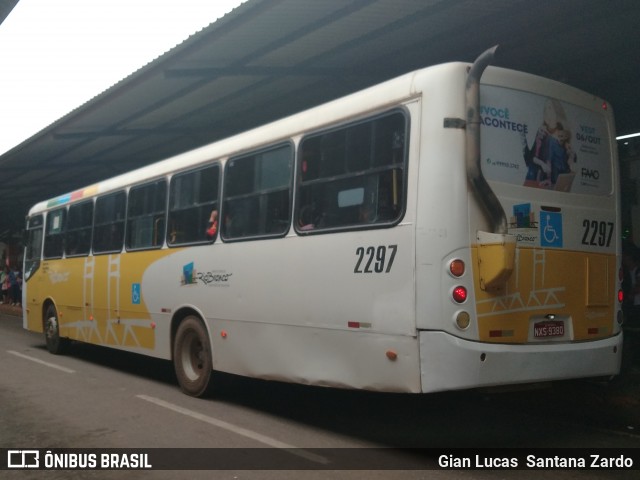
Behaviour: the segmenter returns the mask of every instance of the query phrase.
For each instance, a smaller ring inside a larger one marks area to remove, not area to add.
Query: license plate
[[[560,321],[545,321],[543,322],[539,322],[534,324],[534,338],[542,338],[559,337],[564,336],[565,331],[564,328],[564,322]]]

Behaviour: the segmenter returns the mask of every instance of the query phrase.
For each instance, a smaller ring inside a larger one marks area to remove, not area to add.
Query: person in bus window
[[[218,212],[215,208],[211,213],[206,231],[206,235],[208,239],[213,239],[217,233],[218,227]]]
[[[304,205],[301,210],[298,221],[298,230],[305,231],[312,230],[316,228],[314,220],[314,214],[312,205]]]

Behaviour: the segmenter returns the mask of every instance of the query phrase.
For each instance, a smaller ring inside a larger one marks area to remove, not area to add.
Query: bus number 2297
[[[582,239],[582,244],[584,245],[606,247],[610,246],[614,228],[614,223],[594,220],[584,219],[583,222],[584,233]]]
[[[391,245],[385,246],[378,246],[358,247],[356,250],[356,255],[358,259],[353,272],[357,274],[366,273],[389,273],[392,267],[397,251],[397,245]]]

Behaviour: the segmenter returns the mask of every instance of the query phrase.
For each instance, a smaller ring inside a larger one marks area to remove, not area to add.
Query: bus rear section
[[[457,175],[458,189],[468,188],[466,209],[468,218],[432,216],[441,226],[430,228],[434,233],[461,231],[456,221],[468,225],[467,246],[453,239],[440,253],[437,275],[442,283],[438,293],[442,306],[441,318],[432,317],[423,309],[418,318],[423,392],[586,377],[612,376],[620,372],[622,333],[618,175],[613,118],[610,106],[602,100],[560,84],[516,72],[490,68],[484,73],[477,106],[480,145],[476,161],[487,188],[476,189],[474,181]],[[497,208],[487,207],[486,195],[494,195]]]

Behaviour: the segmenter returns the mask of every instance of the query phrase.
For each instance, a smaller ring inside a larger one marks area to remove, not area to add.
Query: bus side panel
[[[205,316],[213,345],[214,369],[244,375],[317,384],[419,392],[419,365],[415,332],[413,272],[414,247],[412,224],[402,224],[392,228],[301,237],[292,234],[282,239],[232,243],[190,248],[175,253],[150,266],[142,278],[142,296],[151,311],[175,311],[183,307],[191,307]]]
[[[50,259],[43,260],[39,268],[26,283],[25,297],[28,307],[26,311],[27,319],[27,328],[32,331],[42,332],[46,306],[46,302],[51,302],[57,310],[62,336],[70,336],[76,338],[73,334],[65,329],[65,324],[76,322],[81,319],[82,299],[77,293],[82,291],[80,270],[82,259]]]
[[[152,318],[159,313],[150,311],[141,293],[142,276],[147,267],[171,252],[167,250],[144,251],[44,261],[40,269],[29,281],[27,294],[29,302],[28,329],[42,332],[42,314],[44,301],[52,301],[58,312],[61,336],[97,345],[110,346],[145,354],[170,358],[167,348],[161,353],[156,351],[156,324]],[[163,279],[154,279],[161,286]],[[166,327],[166,337],[170,336]]]
[[[445,118],[465,118],[464,98],[466,66],[455,65],[439,70],[440,75],[432,75],[422,78],[420,87],[423,92],[423,106],[420,139],[420,165],[416,214],[416,260],[417,328],[432,330],[453,329],[455,313],[462,307],[453,303],[451,292],[461,281],[449,274],[448,262],[455,258],[462,259],[467,266],[471,265],[469,245],[469,229],[467,195],[467,181],[464,158],[465,152],[465,129],[445,126]],[[473,298],[467,298],[467,304],[473,302]],[[472,336],[471,329],[465,333]]]
[[[416,393],[421,391],[418,342],[415,337],[363,332],[346,332],[341,330],[312,327],[294,327],[285,325],[216,320],[212,324],[213,332],[214,370],[259,378],[313,385],[362,389],[377,391]],[[223,331],[227,334],[223,337],[219,334]]]
[[[47,301],[51,301],[57,310],[61,336],[92,343],[100,344],[100,336],[94,322],[85,314],[93,301],[93,297],[87,297],[83,289],[85,277],[83,271],[86,258],[69,258],[64,260],[47,260],[43,262],[43,270],[46,274],[46,280],[42,283],[40,292],[42,305]]]

